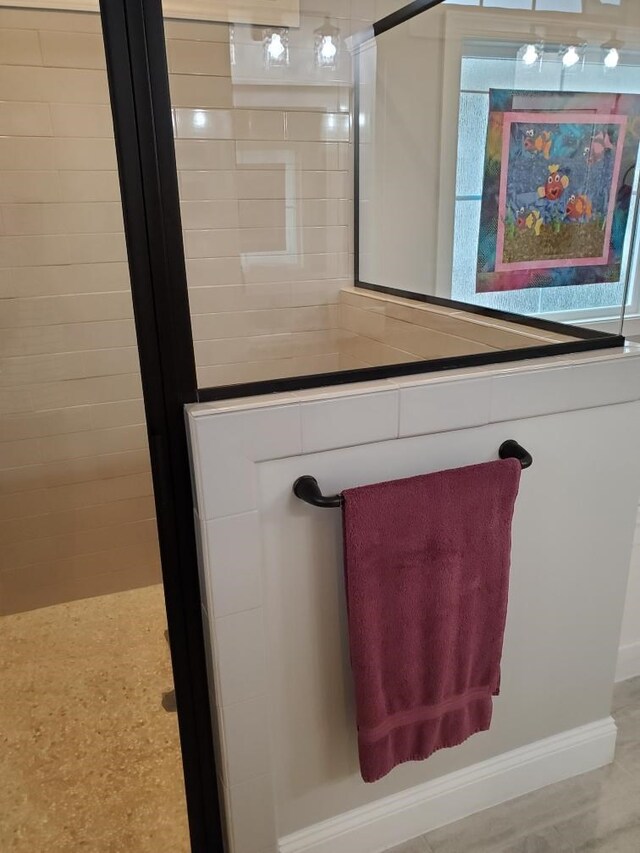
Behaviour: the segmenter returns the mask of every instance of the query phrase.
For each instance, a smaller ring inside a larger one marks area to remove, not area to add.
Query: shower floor
[[[3,696],[0,705],[0,847],[3,853],[73,853],[85,850],[89,853],[148,853],[189,851],[188,835],[176,715],[162,709],[162,694],[173,689],[168,647],[163,633],[166,627],[162,587],[154,586],[0,618],[0,682]]]

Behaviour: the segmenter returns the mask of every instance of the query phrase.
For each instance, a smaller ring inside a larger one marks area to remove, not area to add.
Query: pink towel
[[[519,461],[509,459],[344,491],[344,541],[350,652],[355,688],[360,766],[364,782],[375,782],[403,762],[425,759],[437,750],[458,745],[473,734],[490,728],[493,696],[499,694],[500,664],[507,607],[512,518],[522,470]]]

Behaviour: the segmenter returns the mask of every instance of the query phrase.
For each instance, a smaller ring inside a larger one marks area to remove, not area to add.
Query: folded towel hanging
[[[350,657],[354,684],[360,766],[364,782],[374,782],[405,761],[423,760],[439,749],[456,746],[490,727],[494,698],[500,690],[500,665],[507,606],[511,543],[511,522],[522,469],[521,460],[511,458],[346,490],[343,495],[344,560]]]
[[[340,508],[343,504],[343,495],[333,495],[327,496],[323,495],[316,479],[310,475],[304,475],[296,480],[293,487],[294,494],[301,500],[313,506],[321,508]],[[504,442],[499,449],[499,458],[504,459],[514,458],[519,461],[522,469],[528,469],[534,462],[531,454],[515,440],[511,439]]]

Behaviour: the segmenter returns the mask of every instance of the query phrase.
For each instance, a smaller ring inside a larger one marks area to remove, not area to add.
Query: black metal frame
[[[198,400],[181,226],[161,0],[100,0],[114,126],[137,337],[151,459],[160,548],[192,850],[196,853],[220,853],[223,849],[210,711],[187,443],[183,409],[185,404]]]

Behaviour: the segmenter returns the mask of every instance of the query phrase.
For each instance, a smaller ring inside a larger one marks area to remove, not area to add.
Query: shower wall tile
[[[42,61],[45,66],[62,67],[78,69],[105,69],[104,49],[101,34],[53,31],[42,30],[39,34],[40,45],[42,53]]]
[[[52,128],[49,105],[38,103],[0,102],[0,135],[17,136],[52,136]]]
[[[101,203],[63,203],[2,205],[0,212],[2,219],[4,234],[9,235],[90,233],[103,232],[123,232],[122,206],[117,202]]]
[[[228,44],[229,36],[229,29],[227,24],[211,22],[203,22],[183,20],[167,19],[164,24],[166,38],[170,40],[175,39],[194,41],[215,42],[220,42]]]
[[[19,559],[36,561],[2,572],[10,580],[12,606],[35,606],[61,595],[46,579],[41,556],[54,538],[56,589],[90,595],[92,577],[100,591],[123,582],[128,571],[117,565],[118,528],[127,521],[152,527],[153,503],[142,416],[141,392],[110,110],[99,15],[4,8],[0,12],[0,296],[8,298],[2,318],[0,396],[7,444],[0,451],[4,463],[0,496],[0,534],[17,547],[5,553],[7,563],[22,541],[34,542]],[[344,149],[349,141],[349,84],[260,86],[233,83],[228,25],[167,20],[168,56],[188,277],[201,385],[228,384],[338,370],[343,337],[338,330],[337,304],[340,290],[350,283],[352,177]],[[135,583],[158,579],[157,555],[150,555],[130,574]],[[84,577],[77,573],[94,535],[96,561]],[[339,7],[340,26],[344,34],[357,28]],[[87,533],[75,535],[88,518]],[[239,501],[237,511],[251,510]],[[232,782],[244,781],[244,770]]]
[[[169,72],[179,74],[219,76],[230,77],[230,62],[228,42],[214,43],[203,41],[176,39],[169,37],[167,43],[167,52]]]
[[[53,202],[61,199],[61,185],[59,173],[55,171],[0,171],[0,201],[12,203],[26,203]]]
[[[113,137],[113,127],[110,107],[106,105],[51,103],[49,109],[54,135],[58,137],[77,137],[87,139],[95,137],[109,139]]]
[[[130,292],[128,268],[125,262],[119,263],[102,263],[80,264],[65,267],[57,266],[26,267],[3,270],[4,276],[0,273],[0,297],[17,297],[48,296],[75,294],[87,294],[91,292]]]
[[[179,170],[178,176],[181,200],[184,202],[190,200],[199,200],[204,201],[222,199],[238,199],[237,177],[235,172],[219,170],[211,171],[202,170],[198,171],[187,171]]]
[[[105,71],[86,69],[69,69],[20,65],[21,66],[0,66],[0,100],[56,103],[63,100],[68,103],[109,104],[109,94]]]
[[[0,29],[0,56],[4,65],[42,65],[42,60],[38,35],[35,30],[21,29]]]
[[[238,140],[259,140],[264,141],[285,140],[285,115],[282,111],[270,110],[236,110],[233,115],[234,138]]]
[[[230,110],[176,108],[173,112],[176,137],[180,139],[198,138],[203,139],[234,139],[233,112]]]
[[[178,74],[173,73],[170,78],[171,101],[174,107],[209,108],[230,108],[233,104],[231,80],[227,77],[205,76]]]
[[[398,391],[383,393],[344,396],[334,399],[305,403],[301,407],[303,442],[303,452],[311,453],[360,444],[366,442],[382,441],[398,437]]]
[[[76,171],[70,170],[59,172],[59,201],[68,201],[87,202],[94,201],[120,201],[120,195],[117,171]]]
[[[99,15],[1,9],[0,20],[0,295],[4,301],[0,319],[0,436],[0,581],[3,591],[2,612],[12,612],[159,582],[160,578],[154,508],[112,127]]]
[[[262,576],[261,567],[262,563],[260,522],[258,513],[254,512],[215,520],[206,523],[206,533],[208,561],[208,587],[211,591],[212,607],[213,615],[217,618],[257,608],[262,604]],[[238,548],[238,542],[243,543]]]
[[[32,29],[43,31],[84,32],[101,33],[101,25],[99,16],[93,13],[75,12],[71,14],[52,11],[28,10],[13,8],[1,8],[0,13],[0,28],[9,28]]]
[[[343,142],[348,142],[350,138],[350,115],[341,113],[299,112],[288,112],[286,116],[286,138],[290,140],[305,141],[321,140]]]

